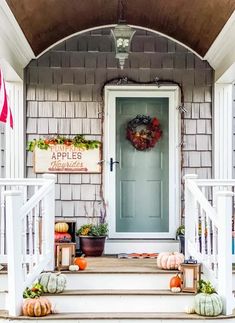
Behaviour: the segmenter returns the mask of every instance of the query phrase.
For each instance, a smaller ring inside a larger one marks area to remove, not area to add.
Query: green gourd
[[[223,306],[221,298],[218,294],[215,293],[209,294],[204,293],[200,293],[196,295],[194,301],[194,309],[197,314],[204,316],[217,316],[222,313]]]
[[[39,283],[43,286],[43,290],[45,293],[49,293],[53,294],[58,293],[62,293],[65,288],[67,280],[65,275],[64,274],[56,273],[42,273],[39,278]]]

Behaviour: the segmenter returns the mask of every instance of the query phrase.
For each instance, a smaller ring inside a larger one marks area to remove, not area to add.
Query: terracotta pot
[[[105,241],[106,237],[104,236],[99,237],[89,236],[79,236],[80,244],[80,248],[85,255],[87,256],[91,256],[96,257],[101,256],[104,250]]]

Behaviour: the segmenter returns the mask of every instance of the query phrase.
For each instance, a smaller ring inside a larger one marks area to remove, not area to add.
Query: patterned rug
[[[148,259],[146,258],[156,259],[158,257],[158,253],[129,253],[131,254],[124,253],[120,253],[119,255],[118,253],[118,258],[121,259]]]

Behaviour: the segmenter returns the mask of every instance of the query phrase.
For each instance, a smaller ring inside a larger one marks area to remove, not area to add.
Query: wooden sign
[[[86,150],[76,147],[73,145],[55,144],[57,145],[49,145],[49,148],[46,150],[40,149],[36,146],[34,153],[34,169],[35,173],[101,173],[101,167],[99,163],[100,159],[100,148],[90,149]]]

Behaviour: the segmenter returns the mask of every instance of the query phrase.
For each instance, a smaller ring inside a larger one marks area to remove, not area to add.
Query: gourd
[[[55,224],[55,231],[57,232],[66,233],[69,229],[69,225],[67,223],[63,222],[59,222]]]
[[[58,293],[62,293],[65,288],[67,280],[65,275],[64,274],[48,273],[42,273],[39,278],[39,283],[43,286],[43,290],[45,293],[49,293],[53,294]]]
[[[86,269],[87,265],[87,261],[84,259],[86,258],[80,257],[76,258],[74,260],[74,265],[78,265],[80,270],[82,270]]]
[[[40,298],[30,299],[26,299],[23,304],[22,311],[24,316],[37,317],[45,316],[51,313],[52,312],[52,308],[51,304],[48,299],[47,299],[43,297],[38,297]]]
[[[195,312],[195,310],[193,306],[187,306],[185,309],[185,313],[190,314],[194,314]]]
[[[170,281],[170,288],[172,291],[172,288],[180,288],[181,290],[181,279],[178,274],[177,275],[172,277]]]
[[[200,280],[199,283],[199,293],[195,296],[194,301],[194,308],[196,313],[200,315],[207,316],[217,316],[222,313],[223,306],[221,297],[217,294],[211,283],[208,281]]]
[[[200,293],[196,295],[194,301],[194,308],[196,313],[203,316],[217,316],[222,313],[223,305],[222,306],[222,301],[219,295],[215,293],[209,294],[204,293]]]
[[[62,241],[71,242],[72,238],[70,234],[69,233],[55,232],[54,238],[55,236],[55,242],[60,242]]]
[[[69,271],[79,271],[79,266],[77,265],[70,265],[69,267]]]
[[[179,268],[180,264],[183,263],[184,259],[184,255],[182,253],[176,252],[171,253],[169,252],[163,252],[159,254],[157,260],[157,266],[159,267],[157,268],[170,270],[171,269],[175,270]]]
[[[172,293],[177,293],[181,292],[181,288],[179,287],[172,287],[171,290]]]

